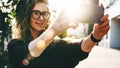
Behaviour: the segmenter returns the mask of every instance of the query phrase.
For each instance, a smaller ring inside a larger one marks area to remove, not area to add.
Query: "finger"
[[[99,3],[99,6],[103,6],[103,4],[101,3]]]
[[[107,33],[110,28],[110,25],[108,25],[102,29],[100,30],[103,32]]]
[[[94,26],[97,28],[95,29],[100,29],[101,28],[101,24],[96,23]]]
[[[107,26],[108,24],[109,26],[109,20],[107,20],[99,27],[102,28],[103,28]]]
[[[99,20],[104,21],[109,18],[107,17],[110,15],[107,14],[104,16]]]
[[[99,6],[104,7],[103,3],[99,3]]]

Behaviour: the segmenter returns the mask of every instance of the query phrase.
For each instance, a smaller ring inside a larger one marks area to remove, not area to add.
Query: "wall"
[[[111,21],[111,25],[110,34],[109,33],[110,37],[109,35],[110,41],[110,47],[113,48],[120,49],[120,19],[112,19]]]

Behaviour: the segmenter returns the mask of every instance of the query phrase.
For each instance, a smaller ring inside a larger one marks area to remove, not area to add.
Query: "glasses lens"
[[[43,15],[44,19],[47,20],[50,18],[50,13],[48,12],[44,12]]]
[[[41,12],[37,10],[33,10],[32,15],[35,19],[38,19],[42,14],[42,16],[44,20],[48,20],[50,17],[50,13],[48,12]]]
[[[32,14],[33,17],[36,18],[40,18],[38,17],[42,14],[38,11],[34,10]]]

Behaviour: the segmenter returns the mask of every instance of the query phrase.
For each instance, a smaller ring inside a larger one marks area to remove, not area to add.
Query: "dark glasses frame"
[[[37,10],[32,10],[32,17],[35,19],[39,19],[41,16],[41,14],[44,20],[49,20],[51,14],[49,13],[51,12],[41,12]],[[35,14],[36,14],[36,15],[35,16]]]

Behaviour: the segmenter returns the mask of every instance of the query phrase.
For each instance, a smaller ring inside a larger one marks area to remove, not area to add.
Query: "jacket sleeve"
[[[25,58],[28,53],[28,49],[27,45],[25,45],[23,41],[15,39],[11,40],[8,44],[8,49],[9,59],[12,64],[13,68],[24,68],[22,62],[24,58]]]

